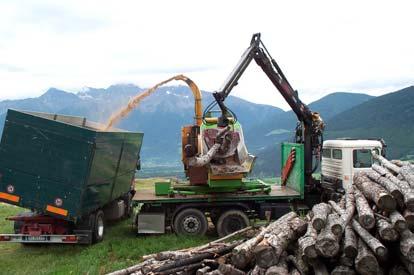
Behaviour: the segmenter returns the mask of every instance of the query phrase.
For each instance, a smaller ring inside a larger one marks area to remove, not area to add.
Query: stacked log
[[[397,161],[389,161],[383,157],[374,155],[381,165],[375,164],[369,169],[354,175],[353,186],[346,188],[345,195],[340,202],[329,201],[314,205],[306,217],[302,217],[294,212],[290,212],[263,228],[257,229],[254,237],[226,243],[224,239],[200,247],[177,251],[169,251],[155,254],[145,257],[143,262],[135,266],[113,273],[114,275],[137,274],[157,274],[238,275],[249,274],[253,275],[290,274],[300,275],[311,274],[361,274],[366,275],[389,274],[414,274],[414,192],[414,166],[407,162]]]

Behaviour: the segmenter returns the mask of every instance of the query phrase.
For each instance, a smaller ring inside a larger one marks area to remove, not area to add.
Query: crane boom
[[[303,143],[305,152],[305,180],[309,185],[311,182],[312,174],[316,168],[313,165],[313,157],[319,155],[322,144],[322,137],[324,125],[323,121],[317,112],[313,112],[299,99],[297,91],[293,89],[277,63],[270,55],[260,38],[260,33],[255,33],[252,38],[249,46],[243,54],[240,60],[220,89],[216,92],[213,95],[222,113],[219,119],[219,126],[223,127],[228,125],[228,121],[227,116],[228,112],[224,102],[238,82],[241,77],[253,59],[258,64],[274,85],[289,105],[298,118],[299,123],[296,131],[295,140],[298,143]]]

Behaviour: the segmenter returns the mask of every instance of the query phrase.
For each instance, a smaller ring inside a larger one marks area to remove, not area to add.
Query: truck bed
[[[243,192],[237,193],[238,192],[229,193],[188,195],[178,195],[178,194],[167,196],[156,196],[154,188],[148,189],[137,190],[137,191],[133,199],[135,203],[152,203],[156,202],[163,203],[192,202],[199,202],[222,201],[244,201],[261,200],[265,201],[272,200],[301,199],[301,194],[288,186],[272,185],[270,194],[258,193]]]

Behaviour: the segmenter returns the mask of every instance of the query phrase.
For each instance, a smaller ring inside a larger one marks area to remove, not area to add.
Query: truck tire
[[[92,231],[93,243],[97,243],[102,241],[104,237],[105,226],[104,213],[102,210],[98,210],[94,215],[94,221]]]
[[[222,213],[217,222],[217,224],[216,229],[219,236],[219,237],[223,237],[234,232],[244,228],[250,225],[250,221],[246,214],[240,210],[232,209]]]
[[[203,212],[197,209],[193,208],[188,208],[182,210],[175,216],[173,224],[174,230],[176,234],[183,235],[189,235],[194,236],[198,235],[200,236],[205,235],[208,228],[208,222],[206,217]]]

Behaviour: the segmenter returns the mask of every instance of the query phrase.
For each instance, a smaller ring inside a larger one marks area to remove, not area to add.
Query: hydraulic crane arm
[[[238,83],[238,81],[253,59],[255,60],[276,87],[295,113],[300,121],[310,124],[312,123],[312,113],[305,104],[304,105],[298,97],[297,91],[293,89],[275,60],[270,55],[260,38],[260,33],[258,33],[253,35],[249,48],[245,51],[240,60],[220,89],[214,95],[215,98],[222,112],[227,110],[224,104],[224,101]]]
[[[284,98],[296,115],[300,123],[296,133],[295,139],[297,143],[303,143],[305,151],[305,173],[306,183],[310,184],[313,171],[316,169],[313,166],[313,156],[318,156],[322,145],[322,135],[324,126],[323,122],[318,113],[310,111],[308,107],[299,99],[297,91],[293,89],[275,60],[271,56],[262,42],[259,33],[253,35],[249,48],[245,51],[237,65],[218,92],[217,90],[213,95],[221,110],[221,116],[219,119],[219,126],[223,127],[228,125],[228,121],[227,116],[228,112],[224,102],[242,75],[253,59],[262,69]]]

